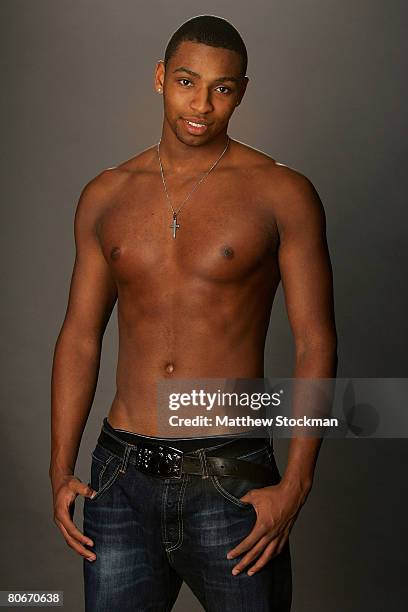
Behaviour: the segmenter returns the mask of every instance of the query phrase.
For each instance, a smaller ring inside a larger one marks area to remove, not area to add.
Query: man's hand
[[[232,570],[233,575],[237,575],[253,561],[257,559],[256,563],[247,571],[248,575],[252,575],[258,571],[274,556],[278,555],[284,546],[293,525],[308,493],[300,490],[288,484],[282,480],[279,484],[257,489],[253,489],[243,496],[240,501],[252,504],[257,514],[257,520],[250,534],[226,555],[228,559],[232,559],[243,554],[247,553]]]
[[[74,514],[75,504],[75,500],[78,495],[82,495],[85,497],[92,497],[95,492],[90,486],[84,484],[76,477],[72,475],[66,475],[59,478],[57,484],[53,484],[54,512],[54,521],[61,531],[67,543],[71,548],[90,561],[94,561],[96,557],[95,553],[85,548],[84,543],[92,547],[95,544],[79,530],[72,519]]]

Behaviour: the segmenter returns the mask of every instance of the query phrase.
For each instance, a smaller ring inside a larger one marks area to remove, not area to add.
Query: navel
[[[118,247],[113,247],[110,253],[111,260],[112,259],[118,259],[120,256],[120,248]]]
[[[234,251],[232,248],[232,247],[224,245],[224,246],[221,247],[221,253],[224,257],[228,259],[232,259],[234,256]]]
[[[171,374],[174,370],[174,364],[170,362],[166,364],[165,369],[168,374]]]

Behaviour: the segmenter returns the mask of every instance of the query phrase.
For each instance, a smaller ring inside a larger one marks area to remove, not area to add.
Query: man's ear
[[[155,72],[154,81],[154,85],[155,89],[158,93],[162,93],[163,91],[164,77],[165,73],[164,60],[159,60],[156,65]]]

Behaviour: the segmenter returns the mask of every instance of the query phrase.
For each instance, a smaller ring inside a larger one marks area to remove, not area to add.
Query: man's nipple
[[[225,245],[221,247],[221,253],[224,257],[228,259],[232,259],[234,256],[234,251],[231,246]]]

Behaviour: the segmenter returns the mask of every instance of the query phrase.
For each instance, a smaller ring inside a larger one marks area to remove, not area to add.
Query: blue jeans
[[[180,478],[163,478],[140,472],[129,462],[124,473],[119,472],[123,460],[97,443],[92,455],[90,484],[98,493],[93,499],[84,498],[84,533],[93,540],[97,559],[93,562],[83,561],[86,612],[166,612],[172,609],[184,580],[208,612],[289,612],[291,605],[291,562],[288,540],[280,554],[270,560],[258,573],[248,576],[245,570],[237,576],[230,574],[239,559],[227,560],[226,554],[249,534],[256,521],[256,513],[252,505],[239,500],[248,490],[261,486],[254,482],[237,478],[209,476],[206,480],[198,476],[185,474]],[[240,459],[267,465],[273,468],[270,485],[279,483],[280,476],[271,447],[266,439],[261,449],[238,456]],[[225,443],[205,450],[215,456],[221,456]]]

